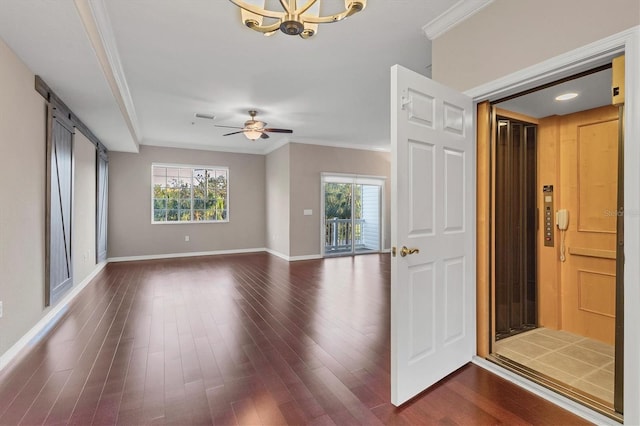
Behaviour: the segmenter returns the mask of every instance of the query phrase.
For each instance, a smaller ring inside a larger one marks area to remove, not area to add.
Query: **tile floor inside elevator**
[[[494,353],[509,359],[599,399],[607,405],[613,406],[614,388],[614,347],[610,345],[564,331],[559,331],[542,328],[538,328],[533,330],[500,340],[494,345]]]

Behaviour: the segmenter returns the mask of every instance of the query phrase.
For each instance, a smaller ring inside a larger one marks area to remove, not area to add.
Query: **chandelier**
[[[241,9],[242,21],[244,25],[267,36],[273,35],[279,30],[288,35],[298,35],[306,40],[316,34],[319,24],[337,22],[365,9],[367,0],[345,0],[345,9],[339,13],[325,16],[320,16],[320,6],[321,0],[279,0],[282,11],[269,10],[265,8],[265,0],[229,0]],[[298,3],[303,4],[298,7]]]

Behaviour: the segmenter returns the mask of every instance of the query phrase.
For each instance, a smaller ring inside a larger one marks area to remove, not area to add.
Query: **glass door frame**
[[[327,183],[348,184],[352,184],[352,194],[356,194],[353,190],[355,185],[371,185],[379,187],[378,220],[379,220],[377,250],[365,252],[368,253],[379,253],[383,251],[384,222],[385,216],[384,214],[386,177],[380,176],[361,175],[353,174],[323,172],[321,175],[321,191],[320,210],[321,214],[320,227],[320,251],[322,257],[351,256],[364,253],[358,253],[355,249],[355,239],[351,237],[351,251],[332,254],[326,253],[326,219],[325,186]],[[350,219],[352,224],[351,228],[353,233],[354,227],[355,196],[351,197],[351,208],[352,214]]]

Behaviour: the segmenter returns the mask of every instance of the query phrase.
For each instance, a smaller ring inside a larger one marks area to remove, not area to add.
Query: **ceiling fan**
[[[257,140],[259,138],[265,139],[269,138],[268,132],[277,133],[293,133],[293,130],[288,129],[268,128],[266,127],[267,123],[255,119],[257,112],[256,110],[249,110],[248,112],[251,118],[244,123],[244,127],[239,127],[216,125],[216,127],[220,127],[238,129],[240,130],[222,135],[227,136],[242,133],[249,139],[253,141]]]

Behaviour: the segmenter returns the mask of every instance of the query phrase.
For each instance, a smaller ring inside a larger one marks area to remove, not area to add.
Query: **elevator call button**
[[[553,247],[554,245],[553,218],[552,211],[553,213],[553,185],[543,185],[544,215],[544,246]]]

